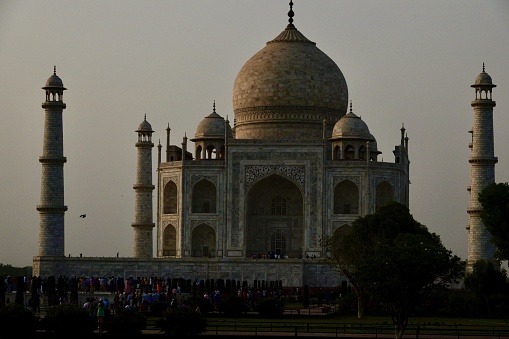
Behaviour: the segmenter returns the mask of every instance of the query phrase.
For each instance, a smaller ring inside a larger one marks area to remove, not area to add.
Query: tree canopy
[[[497,259],[501,260],[505,260],[509,259],[509,183],[494,183],[487,186],[479,195],[479,201],[482,205],[481,218],[486,228],[491,234],[491,240],[497,248]]]
[[[476,295],[476,297],[483,301],[486,306],[487,315],[491,316],[490,298],[493,296],[507,291],[507,274],[505,270],[499,270],[494,267],[493,263],[486,260],[480,260],[473,263],[472,272],[467,273],[464,280],[465,287]]]
[[[344,274],[349,280],[357,294],[360,309],[365,294],[377,296],[390,313],[396,328],[396,336],[401,337],[408,322],[408,317],[413,308],[418,305],[431,290],[440,286],[448,286],[458,280],[464,272],[464,262],[444,247],[438,234],[430,233],[426,227],[415,220],[406,206],[396,202],[391,202],[378,209],[376,213],[361,217],[354,221],[350,229],[341,229],[325,242],[332,266]]]

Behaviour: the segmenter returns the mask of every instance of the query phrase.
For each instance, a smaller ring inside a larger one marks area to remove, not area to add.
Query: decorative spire
[[[146,121],[146,113],[144,116],[144,121]]]
[[[353,113],[352,104],[352,100],[350,100],[350,113]]]
[[[482,72],[485,73],[485,64],[483,61],[483,65]]]
[[[216,109],[215,100],[213,102],[213,113],[216,113]]]
[[[294,27],[293,23],[293,19],[294,13],[292,8],[293,6],[293,1],[291,0],[289,4],[290,6],[290,11],[288,13],[289,18],[288,23],[289,21],[288,27]]]
[[[54,75],[56,75],[56,65],[54,65]],[[483,65],[484,65],[484,64],[483,63]]]

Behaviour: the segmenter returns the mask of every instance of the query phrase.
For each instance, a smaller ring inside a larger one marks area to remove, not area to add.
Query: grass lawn
[[[236,318],[228,318],[215,315],[207,317],[208,332],[222,331],[255,332],[300,332],[323,333],[394,333],[394,325],[389,317],[376,317],[368,316],[360,320],[355,316],[301,316],[285,316],[273,319],[264,319],[255,315]],[[504,319],[449,318],[431,317],[410,317],[406,333],[408,335],[417,333],[426,334],[475,335],[490,335],[509,334],[508,320]]]

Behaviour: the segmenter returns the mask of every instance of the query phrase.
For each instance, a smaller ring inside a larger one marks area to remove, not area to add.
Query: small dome
[[[492,85],[492,80],[491,76],[486,73],[484,71],[478,75],[475,80],[475,85]]]
[[[491,76],[485,72],[485,66],[483,62],[483,65],[482,72],[477,76],[473,85],[470,86],[473,87],[484,86],[492,88],[497,86],[493,84]]]
[[[153,131],[151,125],[151,124],[146,121],[146,114],[145,117],[144,121],[141,122],[138,128],[137,132],[146,131],[154,132]]]
[[[199,124],[196,129],[195,138],[192,140],[201,139],[225,139],[225,120],[220,115],[215,112],[215,103],[214,108],[212,113],[205,117]],[[231,127],[228,124],[227,131],[228,137],[232,137]]]
[[[56,67],[54,67],[54,72],[47,80],[44,88],[42,89],[55,88],[61,88],[65,90],[67,88],[64,88],[62,80],[56,75]]]
[[[332,134],[332,139],[340,138],[359,139],[363,139],[373,141],[375,141],[375,139],[369,131],[367,124],[359,117],[355,115],[351,110],[350,112],[341,118],[335,125]]]

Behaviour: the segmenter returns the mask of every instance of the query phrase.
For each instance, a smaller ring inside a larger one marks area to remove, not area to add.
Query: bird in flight
[[[78,217],[82,218],[85,218],[86,216],[86,214],[83,214]]]

